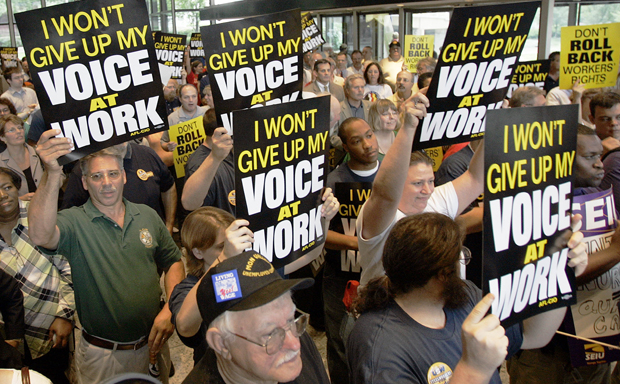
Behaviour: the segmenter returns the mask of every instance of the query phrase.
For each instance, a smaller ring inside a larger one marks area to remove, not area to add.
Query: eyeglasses
[[[236,333],[232,334],[251,343],[265,348],[267,354],[272,355],[281,350],[285,340],[287,331],[291,330],[293,336],[298,337],[302,336],[306,331],[310,315],[297,309],[296,312],[302,314],[293,321],[289,323],[283,328],[279,327],[273,330],[269,335],[266,342],[264,344],[256,342]]]
[[[18,131],[24,131],[24,127],[22,126],[16,126],[11,128],[6,131],[8,133],[14,133]]]
[[[459,257],[459,262],[464,265],[468,265],[470,262],[472,258],[472,256],[471,252],[468,247],[463,246],[461,252],[460,259]]]
[[[114,171],[104,172],[99,172],[88,175],[89,178],[94,182],[99,182],[103,180],[106,175],[111,180],[115,180],[119,179],[121,175],[121,171],[119,170],[112,170]]]

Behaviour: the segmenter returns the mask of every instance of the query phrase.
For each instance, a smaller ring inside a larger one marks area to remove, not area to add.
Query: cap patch
[[[237,274],[237,270],[231,270],[224,272],[212,275],[213,286],[215,293],[216,300],[218,303],[243,297],[240,287],[239,279]]]
[[[261,255],[256,253],[249,258],[244,270],[242,271],[243,276],[252,277],[259,277],[269,275],[275,272],[274,267]]]

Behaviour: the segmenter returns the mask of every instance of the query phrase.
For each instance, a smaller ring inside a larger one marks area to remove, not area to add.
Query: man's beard
[[[458,308],[462,306],[467,302],[468,298],[465,288],[465,283],[460,277],[456,269],[451,275],[446,277],[443,294],[442,295],[444,299],[444,306],[447,308],[454,309]]]

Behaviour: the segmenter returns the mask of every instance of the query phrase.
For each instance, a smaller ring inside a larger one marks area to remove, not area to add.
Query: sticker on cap
[[[225,301],[236,299],[242,297],[242,293],[240,287],[239,279],[236,270],[229,271],[213,275],[212,278],[213,284],[216,300],[219,303]]]

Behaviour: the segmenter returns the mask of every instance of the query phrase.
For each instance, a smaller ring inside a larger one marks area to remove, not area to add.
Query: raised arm
[[[163,203],[165,216],[165,224],[168,232],[172,235],[176,214],[177,206],[177,194],[176,185],[172,183],[172,186],[166,191],[161,193],[161,198]]]
[[[182,203],[185,209],[190,210],[194,210],[201,207],[221,163],[228,155],[232,149],[233,143],[232,139],[225,128],[219,127],[214,132],[212,139],[211,152],[196,171],[188,178],[184,186],[182,196]]]
[[[50,249],[56,249],[60,236],[60,232],[56,224],[57,218],[57,211],[58,193],[62,177],[62,168],[56,159],[71,152],[74,147],[70,139],[63,137],[54,137],[62,132],[57,129],[51,129],[42,134],[36,149],[38,155],[44,165],[45,170],[43,174],[41,182],[31,201],[28,214],[29,224],[29,235],[32,241],[37,245]]]
[[[420,119],[426,116],[426,109],[429,105],[428,99],[421,93],[417,93],[401,106],[402,111],[401,116],[402,126],[397,135],[394,142],[385,156],[374,180],[372,194],[365,204],[363,212],[363,225],[361,236],[366,239],[374,237],[384,231],[391,223],[398,208],[407,177],[414,136]]]

